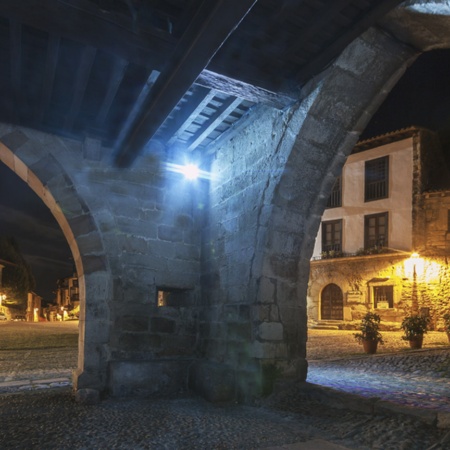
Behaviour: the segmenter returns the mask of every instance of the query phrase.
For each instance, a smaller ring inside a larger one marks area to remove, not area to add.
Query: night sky
[[[24,256],[32,267],[37,283],[36,294],[43,296],[45,301],[52,301],[57,279],[71,275],[73,268],[70,249],[58,225],[48,209],[39,198],[23,181],[0,162],[0,235],[14,236],[17,240]],[[438,132],[450,162],[450,50],[439,50],[423,54],[407,71],[375,115],[361,137],[365,139],[414,125],[421,126]]]
[[[53,302],[54,296],[53,292],[56,287],[56,279],[72,275],[73,269],[73,264],[71,252],[59,226],[50,211],[36,194],[13,172],[7,166],[0,162],[0,235],[16,237],[22,254],[31,266],[36,282],[36,293],[43,297],[44,301]]]

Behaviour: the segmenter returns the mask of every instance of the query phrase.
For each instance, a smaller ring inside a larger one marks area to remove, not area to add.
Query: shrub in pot
[[[377,313],[368,312],[362,319],[360,324],[358,328],[359,332],[354,334],[355,339],[361,344],[362,344],[365,352],[371,354],[376,353],[377,349],[378,343],[384,344],[382,336],[379,330],[380,322],[380,317]]]
[[[418,349],[422,348],[423,340],[423,336],[427,331],[430,320],[429,316],[417,314],[415,315],[406,316],[403,320],[401,326],[404,332],[404,337],[403,335],[401,339],[409,341],[411,348]]]

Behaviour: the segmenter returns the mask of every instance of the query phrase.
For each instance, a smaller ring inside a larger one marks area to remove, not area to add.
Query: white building
[[[316,240],[313,254],[308,295],[308,313],[310,318],[316,320],[356,320],[369,310],[376,310],[388,321],[400,321],[410,307],[423,306],[413,292],[409,270],[405,260],[411,261],[411,254],[418,252],[423,256],[430,248],[430,239],[426,237],[427,223],[425,190],[442,187],[437,183],[448,179],[446,168],[437,137],[426,129],[410,128],[359,143],[347,160],[330,196]]]

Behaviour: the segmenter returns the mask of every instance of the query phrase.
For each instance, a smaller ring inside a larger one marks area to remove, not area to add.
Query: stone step
[[[343,321],[341,320],[318,320],[320,321],[315,321],[311,323],[310,323],[309,327],[310,329],[329,330],[339,330],[339,325],[343,323]]]
[[[339,326],[335,325],[317,324],[315,325],[310,326],[310,329],[323,330],[339,330]]]

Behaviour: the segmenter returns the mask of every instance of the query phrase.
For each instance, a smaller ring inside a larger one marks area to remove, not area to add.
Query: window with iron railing
[[[341,177],[337,177],[334,184],[329,198],[326,207],[329,208],[333,208],[342,206],[342,186]]]
[[[329,252],[342,252],[342,220],[334,220],[332,221],[327,221],[322,223],[322,253]]]
[[[386,247],[388,246],[388,212],[383,213],[375,214],[365,216],[365,224],[364,222],[365,230],[365,239],[364,248],[366,249]]]
[[[365,201],[371,201],[389,197],[389,156],[386,156],[365,162]]]

